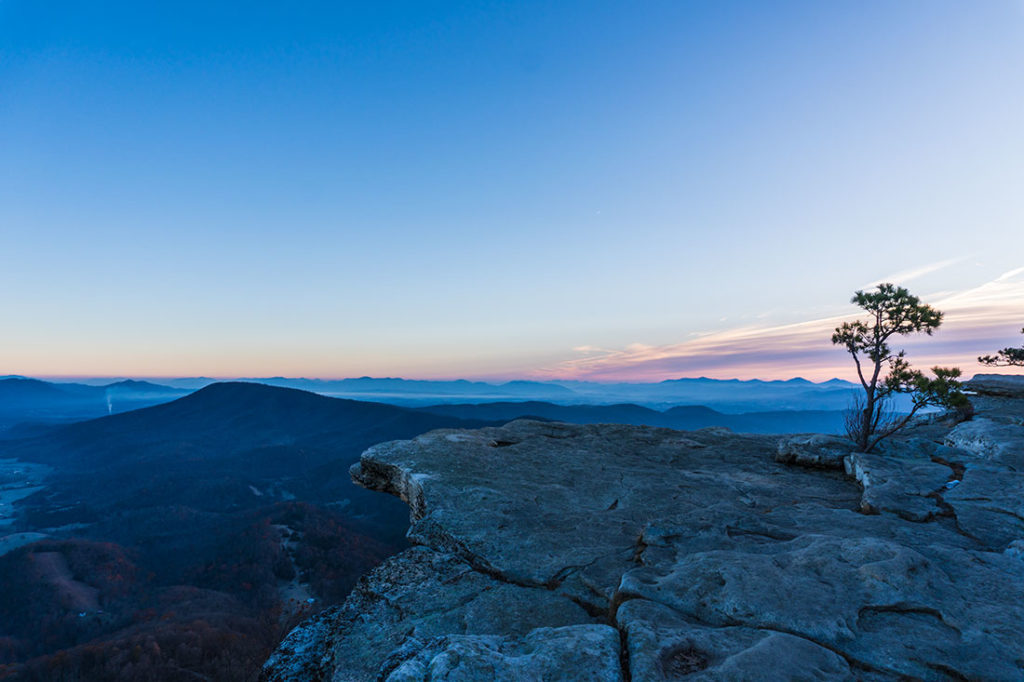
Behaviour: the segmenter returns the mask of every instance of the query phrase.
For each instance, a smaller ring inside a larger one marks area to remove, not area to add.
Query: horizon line
[[[694,380],[777,383],[803,381],[816,385],[838,381],[855,384],[856,382],[836,376],[818,381],[797,375],[782,379],[768,379],[759,377],[745,378],[734,376],[724,378],[705,375],[695,376],[685,376],[649,381],[574,379],[544,379],[524,377],[514,378],[474,377],[440,377],[376,376],[367,375],[332,377],[271,375],[261,376],[211,376],[202,374],[190,375],[161,375],[43,374],[30,375],[13,373],[0,375],[0,379],[16,378],[45,381],[53,383],[87,380],[110,380],[115,383],[120,381],[207,380],[214,382],[235,382],[276,380],[329,382],[366,379],[371,380],[396,380],[414,382],[465,382],[495,385],[517,382],[544,384],[579,383],[603,385],[626,384],[651,385],[675,381]]]

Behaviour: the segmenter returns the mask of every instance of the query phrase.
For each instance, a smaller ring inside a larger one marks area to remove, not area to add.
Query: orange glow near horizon
[[[856,378],[847,354],[830,343],[831,330],[843,321],[858,317],[852,306],[848,314],[783,325],[747,326],[698,335],[682,343],[661,346],[634,344],[618,350],[585,346],[574,349],[575,357],[543,360],[525,354],[511,359],[497,352],[454,355],[450,349],[395,348],[346,354],[321,346],[296,349],[251,347],[240,349],[222,346],[202,351],[150,346],[124,341],[98,357],[80,348],[68,354],[56,343],[24,350],[22,366],[5,368],[5,373],[54,378],[132,377],[150,379],[205,376],[220,379],[279,376],[318,378],[338,378],[368,376],[431,380],[469,379],[486,381],[533,380],[582,380],[598,382],[649,382],[700,376],[723,379],[786,379],[800,376],[813,381]],[[966,376],[990,372],[1024,374],[1024,368],[988,368],[977,363],[977,356],[1021,343],[1024,293],[1024,268],[1018,268],[972,289],[940,296],[928,301],[946,313],[942,327],[931,337],[920,335],[895,340],[894,347],[906,349],[913,366],[925,369],[935,365],[960,367]],[[53,363],[54,356],[62,358],[59,366]]]

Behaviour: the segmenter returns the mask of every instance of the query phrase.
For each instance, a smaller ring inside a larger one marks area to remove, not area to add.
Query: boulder
[[[856,450],[855,444],[848,439],[835,436],[820,434],[804,434],[789,437],[779,440],[775,460],[778,462],[810,467],[843,470],[845,457]]]

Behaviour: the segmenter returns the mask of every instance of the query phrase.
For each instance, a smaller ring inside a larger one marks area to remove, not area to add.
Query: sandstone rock
[[[851,505],[858,491],[831,478],[775,465],[763,456],[776,439],[707,429],[685,434],[667,429],[616,425],[578,425],[517,421],[503,427],[466,431],[436,431],[416,439],[382,444],[367,451],[351,473],[355,481],[396,494],[409,501],[414,514],[409,536],[413,542],[460,556],[487,574],[521,585],[556,587],[596,610],[607,610],[619,577],[634,557],[642,530],[652,518],[686,517],[688,524],[715,524],[703,532],[724,534],[727,519],[747,517],[750,511],[794,503],[814,497],[831,498],[838,505]]]
[[[834,436],[819,434],[810,434],[789,437],[779,440],[776,458],[777,462],[797,464],[803,466],[833,469],[844,469],[844,458],[857,448],[851,440]]]
[[[338,607],[326,610],[308,620],[299,627],[292,630],[271,656],[265,664],[261,678],[265,682],[325,682],[332,678],[334,670],[334,637],[338,626],[337,621]]]
[[[490,635],[523,636],[538,628],[594,623],[594,619],[580,607],[565,597],[544,589],[524,587],[500,581],[476,570],[453,555],[416,547],[388,560],[359,582],[340,612],[338,631],[346,645],[337,649],[334,660],[337,669],[336,680],[354,680],[373,679],[397,664],[388,658],[419,655],[426,643],[447,635]]]
[[[885,453],[881,454],[852,453],[845,459],[846,471],[864,487],[859,509],[866,513],[891,512],[910,521],[922,522],[930,520],[944,512],[939,494],[954,473],[949,466],[937,463],[926,457],[904,458]]]
[[[660,604],[642,599],[634,599],[625,602],[617,611],[617,623],[627,639],[629,668],[633,680],[683,679],[704,682],[723,680],[742,680],[770,682],[787,682],[793,680],[857,680],[844,658],[806,639],[780,632],[739,626],[709,627],[685,619],[677,612]]]
[[[992,446],[967,450],[919,439],[896,441],[877,455],[845,454],[850,473],[776,463],[777,438],[705,430],[685,433],[645,427],[514,422],[502,428],[433,432],[413,440],[383,444],[368,450],[351,473],[356,482],[403,497],[411,506],[413,548],[390,559],[364,579],[332,617],[300,626],[277,655],[278,666],[327,672],[333,680],[517,679],[780,680],[1024,679],[1024,648],[1023,473],[1012,469],[1013,414],[1000,414],[995,423],[1011,430],[986,432]],[[975,442],[967,436],[947,439],[952,444]]]
[[[970,466],[964,471],[961,484],[942,494],[943,500],[952,508],[959,529],[974,538],[983,546],[994,551],[1000,551],[1013,541],[1024,537],[1024,473],[1011,472],[1004,469],[981,466]]]
[[[1018,424],[1008,423],[984,417],[977,417],[956,427],[947,435],[945,441],[947,445],[963,450],[981,459],[1008,467],[1014,470],[1024,472],[1024,429]]]
[[[620,682],[623,678],[619,657],[620,646],[618,630],[606,625],[579,625],[557,628],[539,628],[521,637],[490,635],[450,635],[431,640],[383,678],[387,682],[425,682],[429,681],[474,682],[480,680],[494,680],[502,682],[556,679],[568,682]]]
[[[666,573],[660,567],[635,569],[623,577],[621,589],[624,598],[641,598],[664,605],[682,616],[708,626],[727,627],[738,624],[757,629],[787,632],[842,654],[861,668],[896,678],[903,676],[928,678],[937,666],[971,679],[1010,679],[1024,672],[1014,657],[1001,654],[1005,647],[1020,647],[1024,631],[993,612],[992,604],[1008,605],[1015,618],[1024,615],[1022,579],[1001,554],[981,555],[930,548],[925,552],[882,538],[842,538],[823,536],[805,536],[755,552],[738,549],[679,554]]]

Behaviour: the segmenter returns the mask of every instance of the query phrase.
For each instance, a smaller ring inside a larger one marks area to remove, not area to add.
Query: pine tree
[[[1024,347],[1018,348],[1011,348],[1007,347],[997,352],[996,355],[987,355],[978,358],[979,363],[990,366],[1024,366]],[[1024,333],[1024,328],[1021,332]]]
[[[911,368],[902,350],[894,351],[889,344],[891,337],[922,333],[929,335],[942,324],[943,313],[923,303],[904,288],[884,282],[873,292],[856,291],[851,301],[871,315],[868,321],[845,322],[835,329],[832,339],[833,344],[844,346],[853,357],[864,394],[856,399],[847,414],[846,425],[848,434],[863,452],[869,452],[881,441],[904,427],[919,410],[929,406],[939,406],[967,411],[970,406],[958,380],[961,373],[958,368],[933,367],[934,378],[929,378],[920,371]],[[908,414],[896,414],[890,406],[892,398],[898,394],[908,394],[913,402]]]

